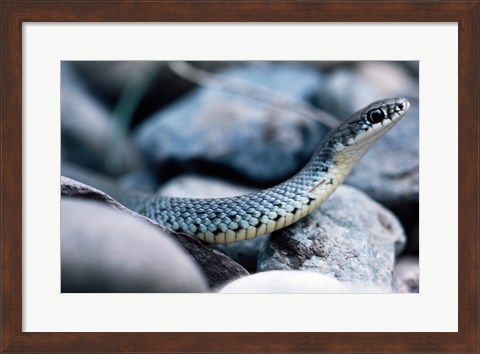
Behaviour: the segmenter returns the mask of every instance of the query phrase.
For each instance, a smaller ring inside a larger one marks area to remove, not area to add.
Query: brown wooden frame
[[[1,350],[7,352],[197,352],[376,352],[441,351],[478,353],[479,347],[478,299],[479,259],[478,237],[479,227],[479,0],[463,1],[395,1],[295,1],[291,0],[272,2],[248,0],[235,2],[223,1],[53,1],[2,0],[1,9],[1,156],[1,207],[2,307]],[[458,22],[459,26],[459,208],[459,305],[459,331],[455,333],[34,333],[22,332],[22,22],[67,22],[288,22]]]

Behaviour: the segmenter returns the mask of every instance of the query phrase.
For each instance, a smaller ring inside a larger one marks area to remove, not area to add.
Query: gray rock
[[[258,186],[271,184],[284,180],[299,170],[309,158],[327,131],[321,124],[294,111],[271,105],[250,97],[204,88],[199,88],[147,119],[136,131],[136,141],[138,145],[159,172],[160,177],[167,178],[179,171],[198,171],[248,182],[255,182]],[[297,65],[258,63],[250,63],[221,72],[222,75],[256,83],[297,100],[307,100],[321,85],[322,79],[318,71]]]
[[[183,175],[173,179],[159,189],[158,193],[162,195],[176,197],[207,198],[231,197],[250,193],[256,191],[256,189],[245,187],[210,177],[191,175]],[[257,264],[259,252],[269,235],[241,242],[212,245],[208,246],[223,253],[241,265],[250,272],[255,272]]]
[[[68,198],[64,198],[61,203],[61,281],[62,292],[206,292],[207,288],[206,282],[200,270],[188,253],[183,250],[173,238],[154,227],[136,218],[112,209],[97,202]]]
[[[236,184],[215,178],[197,175],[190,175],[181,175],[169,181],[158,189],[157,193],[161,195],[173,197],[200,198],[210,198],[233,197],[257,191],[257,189]]]
[[[228,284],[218,291],[220,293],[270,293],[276,294],[281,293],[376,293],[388,293],[387,289],[342,282],[332,277],[326,275],[313,272],[289,270],[277,270],[264,272],[249,276],[243,277]]]
[[[395,265],[394,272],[394,278],[395,288],[396,292],[401,293],[419,293],[419,279],[420,275],[419,264],[419,259],[416,257],[407,256],[409,257],[403,257],[398,260]]]
[[[62,142],[62,159],[70,161],[112,175],[119,175],[137,168],[142,165],[142,157],[136,148],[127,137],[119,134],[114,135],[114,126],[112,118],[112,112],[94,97],[81,85],[81,81],[69,62],[63,62],[61,74],[61,120]]]
[[[155,222],[128,209],[111,197],[103,192],[90,186],[69,178],[62,176],[61,183],[61,189],[62,195],[71,197],[84,198],[103,202],[109,206],[125,213],[153,226],[161,231],[170,235],[176,239],[193,258],[200,267],[208,283],[211,288],[220,286],[229,281],[248,274],[248,272],[240,265],[222,253],[209,247],[193,237],[174,232]],[[101,181],[100,184],[105,184],[108,188],[109,184],[105,181]],[[95,183],[95,177],[91,180]]]
[[[340,186],[338,190],[318,209],[308,216],[289,227],[272,234],[266,246],[260,255],[258,267],[259,271],[272,270],[287,270],[292,269],[313,271],[328,275],[345,282],[383,288],[391,290],[393,283],[392,275],[395,255],[404,247],[405,237],[403,230],[399,222],[393,214],[361,192],[352,187]]]
[[[364,61],[356,64],[356,70],[358,74],[368,82],[372,84],[384,98],[399,96],[418,96],[419,92],[418,81],[418,76],[412,75],[409,70],[405,67],[405,62],[371,61]],[[418,61],[409,63],[412,67],[416,65],[418,68]]]
[[[418,96],[418,79],[411,75],[401,62],[359,62],[354,65],[340,66],[331,71],[326,75],[324,84],[317,92],[314,99],[316,105],[342,119],[352,113],[374,101],[384,98],[399,96],[408,96],[406,97]]]
[[[78,61],[72,63],[81,76],[89,90],[100,98],[109,105],[113,107],[117,102],[126,86],[136,81],[147,80],[152,80],[152,75],[156,75],[161,72],[169,72],[164,62],[160,61]]]
[[[80,73],[85,84],[91,92],[109,107],[114,108],[125,96],[125,92],[130,89],[142,93],[134,113],[134,121],[137,122],[146,116],[185,93],[196,86],[195,82],[183,79],[169,69],[168,62],[164,61],[78,61],[73,63],[76,70]],[[235,62],[225,62],[217,61],[203,62],[194,62],[194,66],[213,72],[230,65]]]

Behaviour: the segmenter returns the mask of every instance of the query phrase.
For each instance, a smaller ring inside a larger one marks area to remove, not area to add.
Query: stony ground
[[[62,173],[69,178],[72,170],[87,176],[84,184],[62,177],[62,291],[69,292],[292,292],[419,292],[418,206],[419,202],[419,137],[418,62],[327,62],[200,62],[178,65],[162,62],[62,62]],[[376,99],[405,95],[412,105],[406,117],[371,149],[343,185],[317,211],[288,228],[260,238],[231,244],[209,246],[188,236],[177,234],[125,208],[108,195],[108,183],[146,192],[172,196],[213,198],[243,194],[273,185],[290,177],[303,166],[334,123]]]

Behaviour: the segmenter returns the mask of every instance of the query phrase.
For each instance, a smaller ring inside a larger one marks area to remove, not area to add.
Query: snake
[[[289,179],[273,187],[240,196],[220,198],[186,198],[170,197],[161,195],[113,193],[113,197],[132,210],[174,231],[190,235],[209,244],[231,243],[251,239],[285,228],[311,213],[323,203],[342,183],[353,168],[375,142],[393,127],[403,117],[410,107],[409,101],[401,96],[376,101],[352,114],[330,131],[314,152],[311,158],[302,169]]]

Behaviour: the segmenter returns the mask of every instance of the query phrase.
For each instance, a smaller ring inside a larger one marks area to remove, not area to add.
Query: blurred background
[[[395,256],[396,264],[407,268],[408,275],[414,278],[410,291],[418,291],[418,207],[419,201],[418,62],[374,62],[220,62],[104,61],[64,61],[61,66],[62,172],[74,168],[88,174],[107,177],[126,188],[167,195],[190,197],[218,197],[236,195],[275,185],[294,175],[308,160],[328,131],[347,116],[376,100],[398,96],[408,97],[412,105],[406,117],[371,149],[344,183],[358,189],[395,214],[405,231],[406,240]],[[215,247],[253,273],[259,272],[259,241],[254,240],[239,246],[220,245]]]

